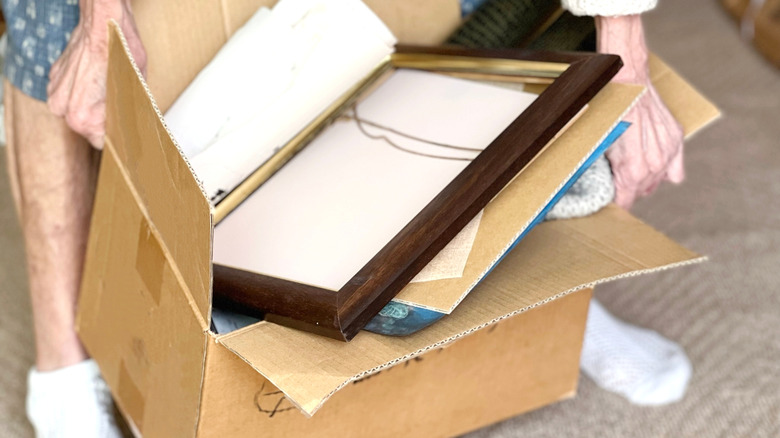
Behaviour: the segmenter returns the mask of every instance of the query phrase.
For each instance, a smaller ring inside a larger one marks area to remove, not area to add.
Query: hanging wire
[[[365,125],[379,129],[416,141],[439,147],[461,151],[478,152],[482,152],[482,149],[453,145],[434,141],[414,136],[380,124],[363,119],[358,115],[357,104],[352,106],[352,115],[343,115],[347,119],[354,120],[361,133],[367,137],[376,140],[380,140],[401,151],[420,156],[431,158],[464,161],[472,161],[474,158],[460,157],[454,157],[442,155],[431,154],[410,149],[397,144],[385,135],[373,134],[366,130]]]

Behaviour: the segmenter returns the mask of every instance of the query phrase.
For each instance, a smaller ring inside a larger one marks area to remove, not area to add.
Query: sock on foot
[[[581,359],[581,370],[602,388],[622,395],[633,403],[640,405],[661,405],[678,401],[683,397],[692,373],[692,367],[684,351],[680,346],[652,331],[633,326],[617,319],[606,311],[595,298],[591,303],[587,323]]]
[[[39,372],[33,368],[29,373],[28,378],[27,413],[38,438],[121,438],[122,436],[114,420],[110,393],[100,374],[97,364],[91,360],[86,361],[57,370],[46,372]]]

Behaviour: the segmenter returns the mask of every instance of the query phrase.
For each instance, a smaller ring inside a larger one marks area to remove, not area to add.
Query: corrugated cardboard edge
[[[443,313],[450,314],[466,297],[495,267],[510,250],[517,244],[518,240],[528,228],[562,189],[573,176],[584,164],[606,139],[618,125],[626,114],[630,111],[647,91],[643,89],[620,116],[613,123],[588,152],[552,192],[538,208],[528,219],[525,223],[513,236],[504,247],[460,296],[452,305],[450,308],[437,308],[399,299],[394,299],[393,301],[399,302]]]
[[[694,259],[670,264],[654,268],[636,271],[607,278],[581,285],[560,293],[521,309],[506,314],[487,322],[423,348],[356,375],[347,380],[335,389],[314,409],[309,413],[302,410],[308,416],[312,415],[334,394],[347,385],[352,382],[371,375],[402,362],[412,359],[430,350],[443,347],[463,337],[497,323],[503,320],[556,300],[574,292],[584,289],[592,288],[599,284],[641,275],[659,272],[680,267],[701,263],[709,259],[706,255]]]
[[[201,180],[197,175],[188,159],[181,148],[178,142],[170,130],[161,111],[160,110],[144,76],[140,70],[133,56],[126,39],[117,21],[111,19],[109,24],[116,32],[119,37],[126,54],[146,94],[150,101],[157,116],[165,130],[185,162],[197,182],[202,194],[204,198],[208,200],[208,196]],[[211,212],[213,217],[213,206],[211,206]]]
[[[663,271],[671,269],[701,263],[708,259],[705,255],[695,258],[652,268],[638,270],[627,273],[604,278],[593,282],[585,283],[549,297],[536,303],[492,319],[487,322],[436,342],[367,370],[356,374],[345,380],[334,389],[313,408],[307,409],[288,396],[287,399],[308,417],[313,416],[323,405],[329,399],[337,392],[352,382],[365,378],[395,365],[412,359],[434,349],[441,348],[463,337],[497,323],[503,320],[556,300],[574,292],[584,289],[592,288],[599,284],[625,278]],[[217,338],[216,342],[220,343],[242,359],[271,383],[284,392],[278,382],[258,369],[243,356],[220,341],[248,330],[251,326],[221,337]]]
[[[203,183],[198,177],[189,161],[183,152],[180,146],[168,127],[152,93],[131,52],[126,39],[118,23],[113,19],[109,21],[109,26],[113,29],[120,40],[126,56],[135,72],[135,73],[147,96],[157,117],[165,131],[185,163],[197,183],[203,197],[209,206],[210,216],[210,239],[213,243],[214,217],[214,206],[209,201]],[[145,211],[146,207],[141,200],[132,184],[129,184],[138,204],[141,209]],[[203,326],[207,328],[210,326],[211,310],[211,299],[209,299],[208,313],[203,322]],[[195,301],[187,285],[186,281],[183,282],[185,291],[188,295],[188,300],[191,301],[190,305],[196,308]],[[170,256],[170,251],[165,244],[163,239],[158,235],[157,237],[164,251]],[[213,289],[213,276],[209,271],[209,290]],[[125,169],[120,166],[120,169],[127,182],[130,181]],[[213,259],[213,249],[210,245],[209,250],[209,260]],[[181,273],[176,265],[174,271],[178,277],[181,277]],[[150,222],[152,230],[159,234],[159,231]],[[196,312],[196,316],[200,319],[200,312]]]

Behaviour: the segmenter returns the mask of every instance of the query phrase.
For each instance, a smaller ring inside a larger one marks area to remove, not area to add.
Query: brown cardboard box
[[[349,384],[339,392],[312,418],[306,418],[280,391],[233,354],[215,343],[208,345],[198,436],[209,437],[269,436],[290,437],[342,437],[455,436],[574,395],[576,390],[579,358],[586,315],[591,291],[584,289],[547,305],[532,309],[521,317],[511,318],[465,338],[445,348],[441,347]]]
[[[723,7],[740,23],[741,30],[744,38],[750,39],[759,51],[771,62],[776,66],[780,68],[780,0],[766,0],[758,2],[752,2],[748,0],[722,0]]]
[[[165,127],[152,94],[164,110],[248,14],[243,8],[257,7],[253,2],[206,2],[197,7],[161,1],[138,3],[142,32],[150,54],[150,87],[142,80],[116,33],[112,36],[108,86],[107,137],[93,219],[79,310],[78,329],[91,355],[97,360],[120,408],[137,433],[150,437],[215,436],[422,436],[459,434],[573,395],[589,293],[585,290],[601,281],[701,261],[698,257],[614,206],[588,218],[540,225],[450,314],[435,325],[412,336],[395,339],[363,332],[348,344],[262,322],[220,337],[210,332],[212,208]],[[490,208],[503,213],[504,220],[479,229],[489,240],[500,235],[510,239],[535,213],[522,196],[549,198],[560,182],[624,114],[642,90],[635,87],[611,84],[591,102],[589,110],[491,203]],[[687,92],[690,99],[671,109],[677,114],[688,114],[687,128],[704,125],[713,108],[668,69],[659,74],[674,93]],[[157,28],[142,18],[154,9]]]

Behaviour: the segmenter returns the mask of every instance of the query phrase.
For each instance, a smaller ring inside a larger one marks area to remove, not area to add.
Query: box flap
[[[181,277],[172,266],[170,255],[164,252],[159,236],[138,204],[139,199],[129,184],[127,176],[120,168],[113,146],[108,142],[103,155],[88,244],[79,302],[78,332],[91,356],[100,364],[102,374],[116,398],[117,404],[136,430],[146,436],[193,437],[198,414],[206,343],[206,337],[197,313],[192,310]]]
[[[466,266],[461,277],[418,283],[410,283],[393,300],[449,314],[499,260],[572,175],[601,143],[643,91],[642,87],[610,83],[590,102],[588,108],[573,125],[551,144],[499,194],[485,208]]]
[[[652,83],[677,121],[682,125],[686,139],[719,118],[721,114],[718,108],[710,101],[700,93],[689,83],[657,56],[651,53],[649,59],[649,64]]]
[[[580,219],[544,223],[532,231],[465,300],[453,313],[426,329],[407,337],[387,337],[362,331],[350,344],[269,323],[262,322],[219,338],[218,341],[237,354],[287,395],[289,399],[305,413],[311,415],[333,394],[350,382],[356,380],[445,344],[508,317],[561,297],[571,292],[609,280],[701,261],[701,257],[675,243],[616,206],[610,206],[595,215]]]
[[[106,115],[106,143],[111,145],[116,153],[119,163],[149,220],[149,225],[159,236],[162,251],[172,259],[176,275],[182,276],[186,292],[205,329],[209,326],[211,301],[211,245],[212,223],[211,208],[200,186],[170,135],[140,73],[133,62],[116,23],[112,22],[110,28]]]

